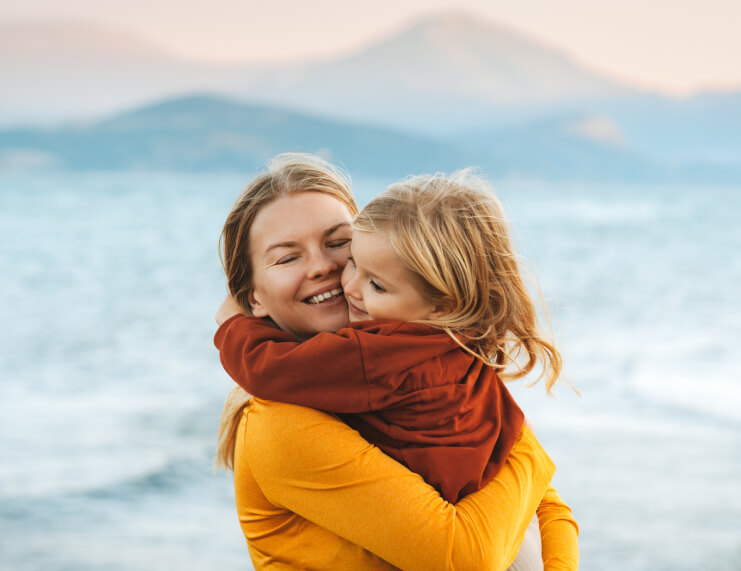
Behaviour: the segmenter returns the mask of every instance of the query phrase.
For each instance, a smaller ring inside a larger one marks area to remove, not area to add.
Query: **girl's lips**
[[[367,318],[370,316],[365,312],[356,307],[353,303],[348,300],[347,299],[347,303],[351,313],[358,317],[362,317]]]

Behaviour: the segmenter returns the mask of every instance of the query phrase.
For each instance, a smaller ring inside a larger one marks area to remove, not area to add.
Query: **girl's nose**
[[[342,274],[341,281],[344,293],[356,299],[360,299],[360,293],[358,288],[357,271],[356,271],[352,261],[349,261],[345,267]]]

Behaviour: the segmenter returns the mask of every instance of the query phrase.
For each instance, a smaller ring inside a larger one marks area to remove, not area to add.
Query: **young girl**
[[[541,361],[549,390],[562,368],[558,351],[538,333],[534,308],[518,270],[501,207],[484,182],[465,172],[450,177],[419,177],[393,186],[366,206],[353,222],[352,259],[342,276],[342,287],[314,293],[301,301],[309,305],[334,303],[344,291],[353,324],[335,333],[322,333],[302,342],[258,319],[267,316],[258,294],[251,293],[249,300],[252,317],[226,314],[215,338],[225,370],[243,387],[254,396],[341,413],[343,420],[388,454],[420,474],[453,503],[489,482],[505,461],[522,428],[524,417],[499,377],[523,377]],[[291,264],[296,256],[289,245],[278,245],[276,265]]]

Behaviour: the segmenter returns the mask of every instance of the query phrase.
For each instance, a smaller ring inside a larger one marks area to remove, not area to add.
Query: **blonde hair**
[[[305,192],[316,192],[331,196],[345,205],[353,217],[358,209],[350,187],[349,176],[330,163],[314,155],[291,153],[278,155],[267,164],[266,170],[253,178],[238,198],[228,216],[220,237],[220,256],[227,279],[228,289],[231,295],[246,314],[251,314],[248,297],[253,285],[252,279],[253,271],[250,253],[250,230],[256,216],[261,209],[282,197]],[[215,460],[215,466],[233,469],[235,437],[242,411],[251,398],[243,389],[237,387],[228,394],[222,414],[218,436],[217,452]]]
[[[462,348],[496,369],[503,379],[512,380],[525,376],[539,364],[542,369],[536,381],[544,377],[549,393],[562,368],[561,356],[552,343],[545,339],[538,326],[536,310],[521,274],[517,256],[512,245],[503,209],[486,181],[466,169],[447,177],[442,174],[417,176],[393,185],[367,205],[353,221],[353,227],[359,231],[388,233],[392,245],[407,268],[418,277],[427,300],[450,311],[445,316],[424,322],[443,328]]]

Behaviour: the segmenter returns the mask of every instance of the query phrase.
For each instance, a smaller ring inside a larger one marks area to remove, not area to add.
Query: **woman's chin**
[[[317,332],[322,331],[335,331],[347,325],[349,321],[348,316],[348,307],[344,297],[340,296],[335,299],[317,304],[309,305],[311,314],[310,316],[311,324],[316,328]]]

